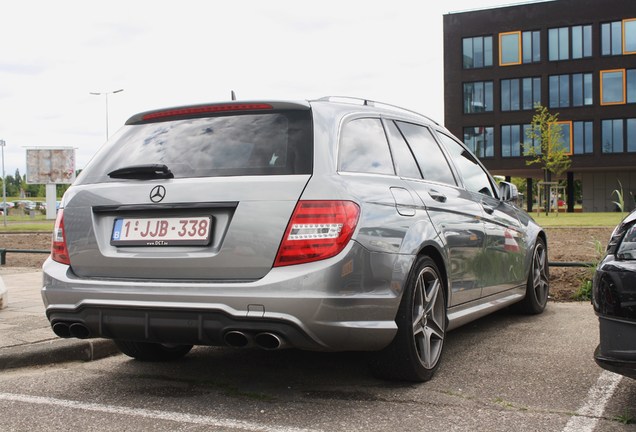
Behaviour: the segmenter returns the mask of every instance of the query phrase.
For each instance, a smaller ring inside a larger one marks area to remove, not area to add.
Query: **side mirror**
[[[517,187],[513,184],[509,182],[501,181],[499,184],[499,191],[500,199],[505,202],[516,202],[519,195]]]

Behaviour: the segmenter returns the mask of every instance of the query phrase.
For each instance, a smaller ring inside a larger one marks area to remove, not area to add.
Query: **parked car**
[[[594,353],[594,358],[598,365],[605,369],[636,379],[636,210],[634,210],[614,229],[607,247],[605,258],[598,265],[594,276],[592,301],[595,312],[599,318],[600,342]]]
[[[408,110],[365,100],[325,98],[311,101],[228,102],[163,109],[136,114],[95,156],[64,195],[55,228],[51,256],[44,264],[43,298],[53,331],[61,337],[113,339],[122,352],[136,359],[153,361],[177,359],[187,354],[194,344],[273,349],[288,347],[319,351],[370,351],[374,370],[380,376],[415,381],[429,380],[439,365],[448,331],[511,304],[524,313],[540,314],[546,306],[549,291],[546,235],[530,216],[514,204],[518,192],[512,183],[496,183],[476,157],[446,129],[428,118]]]

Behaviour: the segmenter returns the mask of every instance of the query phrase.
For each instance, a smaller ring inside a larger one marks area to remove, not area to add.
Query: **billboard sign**
[[[71,147],[55,148],[47,148],[42,147],[26,149],[27,171],[27,184],[71,184],[75,179],[75,149]]]

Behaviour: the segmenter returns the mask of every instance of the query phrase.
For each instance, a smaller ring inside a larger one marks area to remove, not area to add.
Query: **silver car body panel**
[[[397,331],[395,318],[412,264],[419,254],[426,253],[436,261],[447,281],[448,330],[523,299],[532,254],[516,254],[513,263],[504,247],[504,232],[511,230],[520,250],[531,250],[541,231],[525,213],[495,198],[480,203],[460,185],[456,187],[391,175],[338,172],[338,146],[341,127],[352,119],[368,117],[402,120],[426,125],[433,130],[445,130],[416,115],[371,107],[317,101],[289,106],[311,107],[313,127],[313,169],[310,175],[214,177],[152,180],[127,180],[71,186],[62,201],[71,266],[47,260],[43,267],[44,274],[42,294],[51,323],[79,320],[89,328],[91,337],[107,337],[158,342],[222,345],[224,332],[237,329],[253,333],[271,331],[282,335],[290,345],[303,349],[332,351],[355,350],[378,350],[388,345]],[[351,241],[339,255],[321,261],[272,268],[284,232],[296,205],[301,200],[351,200],[360,206],[360,217]],[[205,246],[152,248],[142,247],[119,248],[110,244],[114,218],[123,215],[143,215],[151,208],[171,214],[211,214],[214,221],[212,242]],[[489,249],[507,258],[486,271],[501,271],[500,265],[517,265],[509,278],[493,280],[485,287],[484,268],[479,265]],[[166,196],[158,205],[151,202],[150,193],[156,184],[165,187]],[[448,198],[443,202],[437,199],[441,191]]]

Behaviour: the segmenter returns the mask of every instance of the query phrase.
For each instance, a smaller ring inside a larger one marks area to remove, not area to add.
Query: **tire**
[[[398,330],[395,338],[387,348],[378,354],[372,366],[376,375],[385,378],[419,382],[427,381],[431,379],[440,364],[447,324],[445,283],[434,261],[429,256],[419,256],[416,261],[408,278],[396,319]]]
[[[157,343],[141,342],[118,340],[113,340],[120,351],[128,356],[140,361],[153,362],[173,361],[181,358],[188,354],[192,348],[192,345],[165,345]]]
[[[549,293],[549,274],[547,248],[543,239],[537,238],[532,257],[526,288],[526,294],[524,299],[516,305],[516,310],[522,313],[529,314],[539,314],[543,312],[547,304]]]

